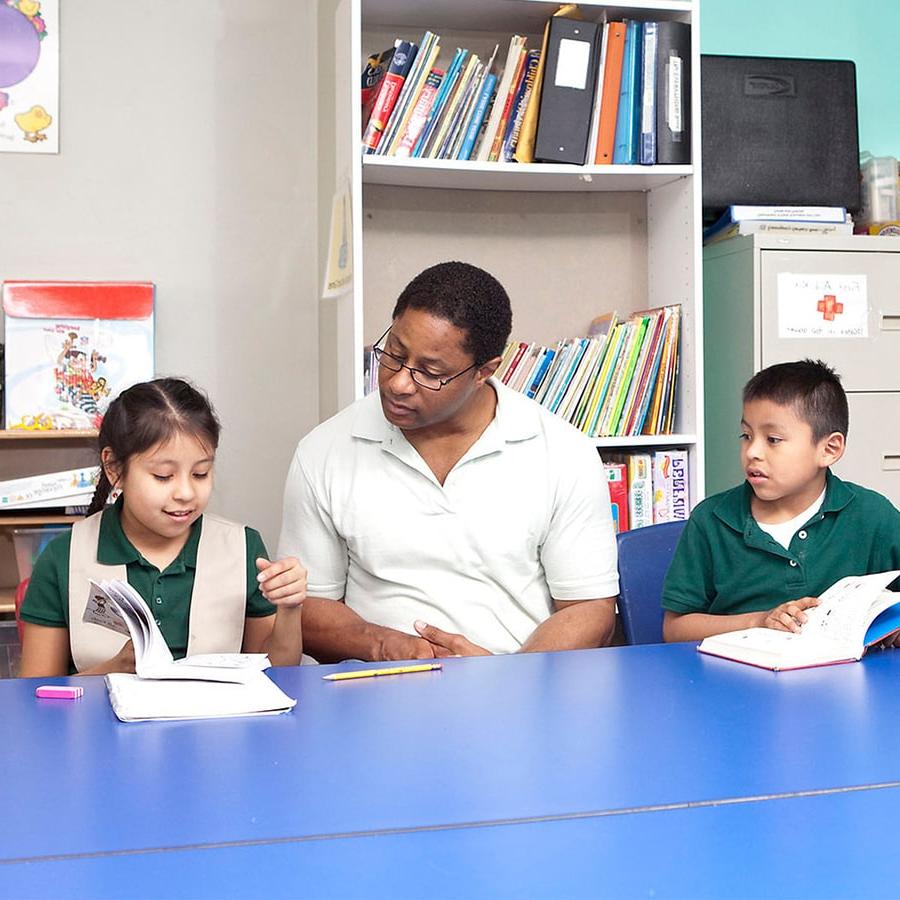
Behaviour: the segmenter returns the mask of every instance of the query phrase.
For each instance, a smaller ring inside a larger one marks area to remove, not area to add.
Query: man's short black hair
[[[394,320],[408,308],[423,310],[448,321],[465,332],[464,348],[479,366],[491,359],[502,355],[511,330],[512,318],[510,301],[506,291],[496,278],[476,266],[462,262],[450,261],[431,266],[412,279],[399,296],[392,315]]]
[[[831,433],[838,432],[847,437],[849,422],[849,415],[847,399],[839,377],[832,368],[820,360],[805,359],[800,361],[773,365],[760,371],[749,380],[743,389],[743,403],[757,400],[767,400],[780,405],[791,407],[811,428],[815,443]]]

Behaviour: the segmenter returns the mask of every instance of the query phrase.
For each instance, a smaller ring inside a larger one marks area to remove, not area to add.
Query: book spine
[[[626,29],[626,22],[610,22],[603,88],[599,118],[597,147],[594,162],[598,165],[612,163],[615,138],[615,131],[620,93]]]
[[[628,456],[627,466],[628,470],[628,485],[630,527],[634,529],[652,525],[653,519],[652,461],[649,453],[633,453]]]
[[[361,101],[361,117],[363,132],[364,134],[373,108],[379,92],[381,83],[392,60],[395,47],[390,48],[379,54],[374,54],[369,57],[362,73],[360,97]]]
[[[456,79],[458,70],[462,60],[464,51],[458,47],[443,79],[423,130],[412,153],[413,157],[421,157],[426,155],[427,147],[431,139],[432,134],[444,112],[446,99]]]
[[[654,451],[652,480],[653,486],[653,518],[656,523],[679,520],[685,520],[689,517],[690,505],[690,495],[688,465],[688,455],[685,449]]]
[[[394,52],[390,68],[383,78],[380,89],[362,140],[363,152],[367,154],[375,153],[397,100],[417,49],[415,45],[402,40]]]
[[[501,148],[500,159],[506,162],[512,161],[525,113],[533,87],[540,59],[540,51],[532,50],[527,52],[524,77],[512,107],[510,117]]]
[[[680,449],[670,451],[672,476],[671,487],[671,515],[673,520],[686,520],[689,516],[690,505],[689,500],[689,488],[688,459],[686,450]]]
[[[844,223],[847,218],[846,209],[842,207],[802,206],[764,206],[737,205],[729,207],[726,213],[732,222],[763,219],[770,220],[809,222]]]
[[[607,476],[612,514],[615,533],[620,533],[629,530],[629,517],[627,479],[627,471],[624,463],[604,463],[604,468]]]
[[[642,58],[642,82],[640,152],[639,161],[641,165],[654,165],[656,161],[656,71],[657,49],[657,22],[645,22],[643,26]]]
[[[499,161],[504,137],[511,110],[524,75],[524,67],[527,54],[523,42],[515,63],[515,67],[498,126],[487,161],[491,162]]]
[[[432,69],[427,78],[409,118],[402,136],[398,144],[395,155],[399,157],[408,157],[425,124],[429,111],[432,106],[444,73],[438,69]]]
[[[474,113],[469,122],[468,128],[457,158],[469,161],[487,112],[488,107],[498,79],[493,73],[489,73],[485,79]]]

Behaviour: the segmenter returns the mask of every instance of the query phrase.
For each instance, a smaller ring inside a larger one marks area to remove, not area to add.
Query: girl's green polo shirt
[[[750,511],[752,489],[748,483],[706,499],[695,508],[678,544],[664,584],[662,607],[676,613],[704,613],[716,615],[733,615],[770,609],[784,602],[806,596],[817,596],[842,577],[900,569],[900,512],[886,498],[876,492],[842,480],[828,471],[825,497],[819,511],[795,534],[787,550],[759,528]]]
[[[174,657],[181,658],[186,654],[188,634],[190,603],[195,574],[198,547],[203,517],[193,524],[188,540],[179,554],[162,573],[142,556],[123,533],[120,520],[121,497],[115,505],[104,511],[99,531],[98,563],[126,566],[127,580],[141,595],[148,604]],[[68,627],[69,565],[71,533],[67,532],[51,541],[36,562],[20,613],[24,621],[48,627]],[[247,573],[247,617],[272,616],[277,609],[262,596],[256,577],[255,558],[269,556],[258,531],[245,526]]]

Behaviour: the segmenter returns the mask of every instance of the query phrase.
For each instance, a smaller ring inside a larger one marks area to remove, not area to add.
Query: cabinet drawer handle
[[[883,331],[900,331],[900,314],[882,314],[880,329]]]
[[[882,467],[883,471],[900,471],[900,453],[882,453]]]

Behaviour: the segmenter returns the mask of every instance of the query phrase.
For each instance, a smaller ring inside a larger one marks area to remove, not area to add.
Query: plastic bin
[[[860,213],[860,223],[866,225],[871,223],[890,222],[898,219],[898,160],[893,157],[864,157],[861,165],[862,179],[862,209]]]
[[[67,525],[48,526],[12,529],[13,542],[19,581],[30,578],[34,563],[47,544],[58,535],[67,532],[71,527]]]

